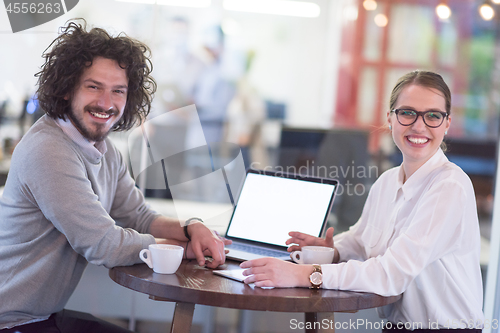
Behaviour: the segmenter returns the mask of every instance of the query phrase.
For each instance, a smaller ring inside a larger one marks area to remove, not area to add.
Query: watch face
[[[322,274],[318,272],[313,272],[310,276],[310,280],[313,285],[317,285],[318,286],[322,284]]]

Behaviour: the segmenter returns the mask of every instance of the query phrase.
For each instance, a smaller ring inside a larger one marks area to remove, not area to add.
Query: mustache
[[[117,109],[113,108],[112,109],[106,110],[98,106],[90,106],[88,105],[84,107],[84,111],[89,112],[100,113],[112,115],[116,115],[119,113]]]

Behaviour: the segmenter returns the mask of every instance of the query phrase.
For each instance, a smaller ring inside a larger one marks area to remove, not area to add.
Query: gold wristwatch
[[[314,269],[309,278],[311,285],[310,289],[319,289],[322,284],[323,280],[322,270],[320,265],[314,264],[313,263],[313,267]]]

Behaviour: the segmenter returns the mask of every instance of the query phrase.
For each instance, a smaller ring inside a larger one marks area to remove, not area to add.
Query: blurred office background
[[[68,19],[84,17],[89,26],[102,27],[115,34],[123,31],[149,45],[152,51],[153,73],[158,85],[151,118],[192,104],[196,106],[205,139],[212,148],[219,142],[227,142],[237,146],[246,167],[306,173],[317,176],[338,178],[341,184],[329,222],[340,233],[358,220],[370,186],[383,171],[402,162],[385,123],[390,92],[400,75],[415,69],[429,69],[441,73],[452,90],[452,126],[447,137],[448,157],[464,169],[473,181],[476,193],[482,239],[481,263],[485,284],[489,264],[499,127],[500,79],[500,5],[498,0],[286,0],[282,1],[232,0],[81,0],[74,9],[53,21],[16,34],[12,34],[6,12],[0,10],[0,187],[5,182],[12,150],[28,128],[40,116],[35,95],[36,74],[43,62],[41,55]],[[148,331],[154,321],[158,325],[168,325],[170,307],[144,299],[112,283],[102,270],[90,266],[86,275],[70,303],[71,307],[123,321],[140,331]],[[195,314],[195,330],[226,332],[274,332],[290,331],[286,314],[242,314],[235,310],[201,308]],[[179,119],[159,125],[160,142],[182,144],[190,140],[189,119]],[[140,154],[130,150],[130,133],[116,133],[111,136],[132,165]],[[215,195],[195,191],[183,199],[216,204],[224,203]],[[145,194],[152,200],[173,198],[169,190],[150,185]],[[353,314],[338,314],[336,320],[365,317],[377,320],[374,309]],[[105,290],[126,301],[113,304],[101,299]],[[145,185],[160,181],[145,173]],[[186,158],[180,168],[197,163]],[[261,316],[259,321],[248,320],[249,316]],[[220,157],[231,157],[235,155],[226,151]]]

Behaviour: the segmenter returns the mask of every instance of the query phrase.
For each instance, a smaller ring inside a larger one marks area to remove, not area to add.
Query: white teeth
[[[418,138],[408,137],[408,140],[413,143],[416,144],[424,144],[428,142],[430,140],[426,138]]]
[[[111,116],[108,114],[103,114],[91,112],[92,115],[98,118],[105,119],[109,118]]]

